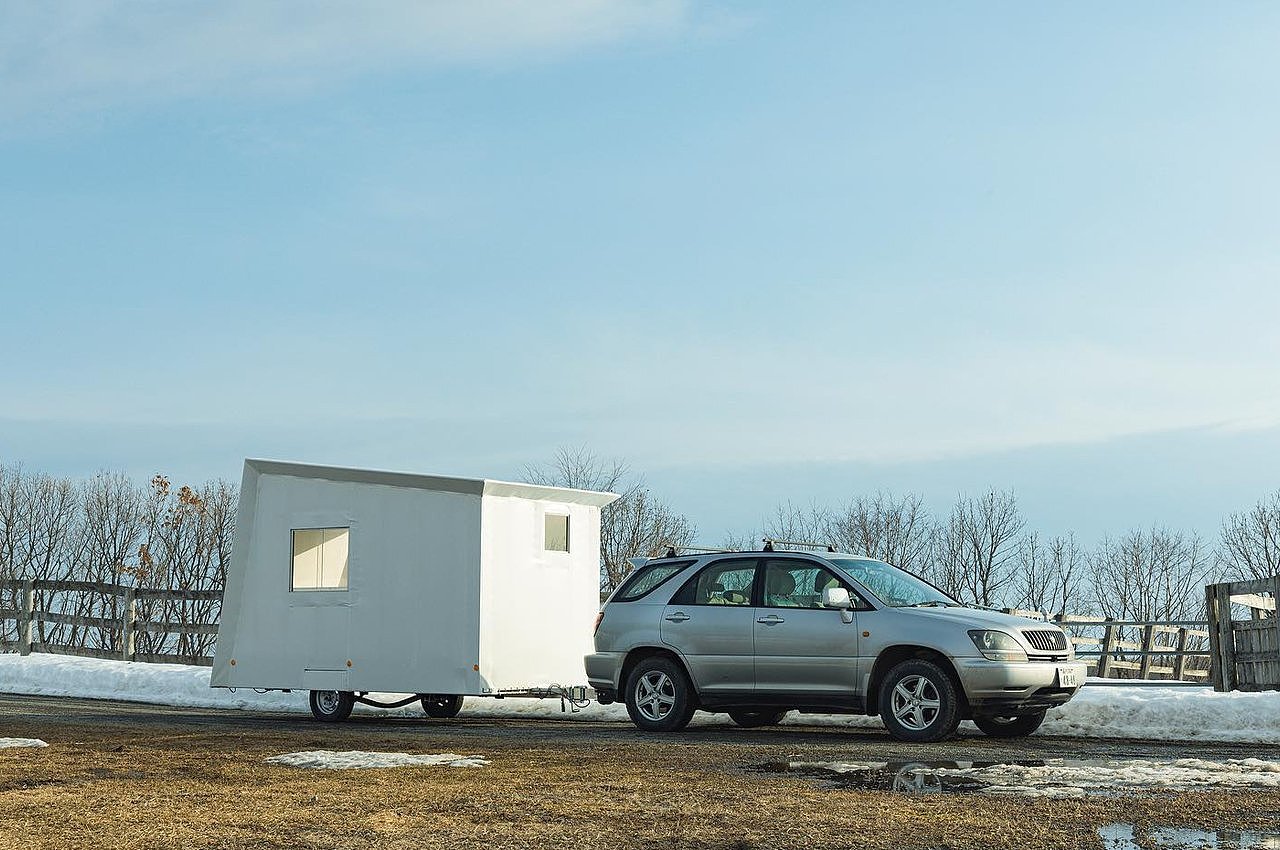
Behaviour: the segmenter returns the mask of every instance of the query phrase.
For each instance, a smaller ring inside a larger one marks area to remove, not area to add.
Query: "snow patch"
[[[13,748],[41,748],[49,746],[46,742],[37,739],[0,737],[0,749]]]
[[[487,766],[489,762],[481,756],[465,756],[454,754],[439,754],[417,755],[402,753],[383,753],[359,751],[335,751],[320,750],[296,752],[265,758],[265,763],[309,769],[369,769],[426,766],[475,767]]]
[[[1180,759],[1171,761],[1125,760],[1102,763],[1076,762],[1054,759],[1041,766],[1006,764],[978,768],[941,768],[932,772],[944,776],[960,776],[987,784],[983,792],[1014,794],[1026,796],[1079,796],[1091,792],[1098,793],[1137,790],[1280,789],[1280,762],[1250,758],[1241,760],[1211,761],[1196,759]]]

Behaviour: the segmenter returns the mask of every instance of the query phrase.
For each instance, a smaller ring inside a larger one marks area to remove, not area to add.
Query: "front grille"
[[[1068,648],[1065,634],[1061,630],[1023,630],[1024,636],[1032,647],[1043,652],[1063,652]]]

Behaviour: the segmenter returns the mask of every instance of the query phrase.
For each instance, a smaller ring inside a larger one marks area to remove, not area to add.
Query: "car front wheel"
[[[631,673],[626,687],[625,702],[630,718],[636,726],[645,731],[656,732],[678,731],[687,725],[695,711],[694,695],[690,682],[679,664],[669,658],[657,656],[641,660]]]
[[[890,670],[881,685],[879,693],[880,715],[890,734],[899,740],[915,742],[936,742],[951,736],[959,724],[959,702],[955,686],[949,676],[937,664],[921,659],[912,659],[900,663]]]
[[[1029,736],[1038,729],[1046,717],[1046,711],[1040,711],[1016,716],[974,716],[973,721],[980,730],[990,737],[1001,738],[1015,738]]]

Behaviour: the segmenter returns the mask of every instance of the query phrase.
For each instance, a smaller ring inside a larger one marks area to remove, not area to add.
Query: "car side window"
[[[822,609],[822,591],[828,587],[846,587],[855,608],[864,609],[869,607],[847,582],[841,580],[833,572],[812,562],[799,559],[778,559],[765,561],[764,586],[764,607]]]
[[[715,605],[750,606],[757,562],[753,559],[720,560],[708,566],[686,582],[672,598],[670,604],[679,605]]]

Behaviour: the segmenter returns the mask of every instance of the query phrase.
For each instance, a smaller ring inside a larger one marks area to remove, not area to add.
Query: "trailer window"
[[[321,529],[292,529],[292,590],[347,590],[348,583],[349,528],[325,528]]]
[[[569,552],[569,516],[547,513],[545,517],[544,532],[544,549],[548,551]]]

